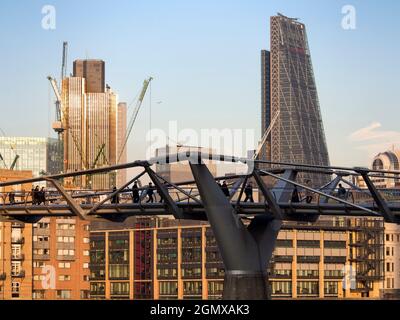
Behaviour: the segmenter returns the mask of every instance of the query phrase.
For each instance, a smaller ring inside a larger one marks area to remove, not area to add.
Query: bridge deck
[[[287,216],[286,220],[298,219],[302,217],[309,217],[321,215],[362,216],[374,216],[374,215],[357,208],[348,205],[336,203],[312,203],[308,204],[304,203],[278,203],[282,210]],[[172,214],[164,203],[124,203],[120,204],[105,204],[98,208],[95,213],[88,213],[94,206],[94,204],[80,204],[88,219],[93,219],[106,218],[109,216],[122,216],[170,215]],[[52,204],[50,205],[4,205],[0,206],[0,219],[5,220],[12,218],[18,219],[19,216],[76,216],[68,204]],[[261,203],[246,203],[242,202],[238,205],[236,201],[231,204],[237,214],[249,217],[261,214],[272,214],[267,204]],[[187,217],[196,220],[207,220],[204,208],[200,203],[192,202],[181,203],[177,202],[177,206],[181,209]],[[392,202],[388,206],[396,216],[400,217],[400,203]],[[377,211],[376,205],[372,204],[358,204],[367,209]]]

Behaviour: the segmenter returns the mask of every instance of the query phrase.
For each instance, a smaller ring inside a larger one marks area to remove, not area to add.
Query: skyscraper
[[[64,78],[62,85],[62,97],[63,121],[66,128],[63,139],[64,145],[64,171],[71,172],[78,170],[94,168],[99,166],[116,164],[117,158],[117,120],[118,116],[117,103],[117,95],[108,87],[104,87],[104,62],[100,60],[76,60],[74,64],[74,77]],[[73,186],[80,187],[98,189],[108,188],[116,184],[116,178],[114,173],[100,174],[85,177],[85,179],[78,178],[71,182]]]
[[[91,60],[75,60],[73,64],[73,76],[75,77],[86,78],[86,86],[85,90],[89,93],[103,93],[105,90],[105,62],[102,60],[89,59]]]
[[[329,159],[315,81],[307,38],[305,25],[292,18],[291,19],[280,14],[271,18],[270,52],[264,50],[261,54],[262,60],[262,128],[263,132],[267,129],[275,115],[279,112],[276,122],[272,128],[270,138],[267,142],[261,155],[263,159],[279,162],[286,162],[316,165],[329,165]],[[311,178],[314,186],[322,185],[326,181],[324,177],[317,175],[304,175],[303,178]]]

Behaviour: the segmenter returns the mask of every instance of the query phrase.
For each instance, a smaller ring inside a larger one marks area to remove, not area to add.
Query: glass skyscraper
[[[262,159],[278,162],[285,162],[314,165],[329,165],[329,159],[315,81],[307,38],[305,25],[292,18],[291,19],[280,14],[271,18],[270,52],[263,50],[261,54],[262,78],[262,126],[263,134],[269,126],[276,113],[280,112],[272,128],[270,136],[261,154]],[[310,178],[314,186],[322,185],[327,181],[324,176],[306,174],[299,178]]]
[[[5,168],[9,169],[16,158],[18,156],[14,169],[17,170],[31,170],[34,178],[43,174],[54,174],[62,172],[62,158],[60,153],[61,151],[58,140],[53,138],[35,137],[0,137],[0,152],[1,156],[0,161],[0,168]]]

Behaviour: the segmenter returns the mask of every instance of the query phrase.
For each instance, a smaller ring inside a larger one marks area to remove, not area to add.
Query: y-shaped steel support
[[[234,210],[228,199],[217,184],[205,164],[195,164],[189,163],[206,212],[208,220],[215,236],[225,268],[225,272],[223,298],[236,300],[241,299],[268,299],[268,289],[266,271],[275,245],[275,241],[281,225],[281,221],[272,216],[262,216],[255,218],[247,228]]]

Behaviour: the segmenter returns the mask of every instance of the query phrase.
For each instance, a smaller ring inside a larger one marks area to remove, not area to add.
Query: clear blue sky
[[[399,112],[399,80],[400,62],[399,58],[400,2],[396,0],[330,1],[311,0],[247,1],[230,0],[210,1],[169,0],[149,1],[53,1],[27,1],[1,0],[0,35],[2,43],[0,54],[0,76],[1,114],[0,126],[8,135],[43,136],[51,135],[50,122],[54,116],[53,96],[46,78],[49,73],[59,78],[62,41],[69,41],[69,68],[75,58],[99,58],[106,61],[106,80],[119,95],[120,100],[130,102],[138,92],[145,77],[153,75],[151,124],[152,128],[166,128],[167,120],[177,120],[179,128],[255,128],[260,135],[260,49],[269,49],[269,17],[279,12],[299,19],[306,24],[331,162],[340,165],[368,165],[371,154],[380,148],[385,148],[391,143],[400,144]],[[150,125],[150,107],[147,99],[129,143],[131,159],[143,156],[143,138]],[[56,30],[48,31],[41,28],[41,8],[47,4],[54,5],[57,11]],[[351,4],[356,8],[357,20],[356,30],[341,29],[342,5]],[[352,135],[355,131],[368,127],[373,123],[381,123],[374,129],[366,129]]]

